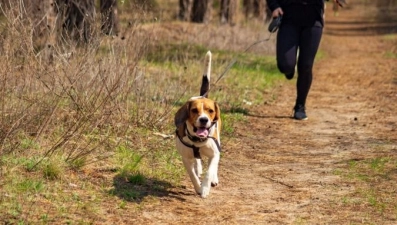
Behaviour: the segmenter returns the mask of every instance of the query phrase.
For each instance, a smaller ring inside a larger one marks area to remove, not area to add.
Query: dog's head
[[[206,137],[210,134],[210,129],[214,123],[220,120],[220,110],[218,104],[214,101],[210,99],[202,97],[193,97],[180,108],[177,112],[174,119],[175,125],[179,127],[186,123],[189,131],[194,133],[194,135],[201,138]]]

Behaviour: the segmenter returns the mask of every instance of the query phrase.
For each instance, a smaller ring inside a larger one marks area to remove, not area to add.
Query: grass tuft
[[[45,164],[42,169],[44,177],[47,179],[54,180],[60,178],[63,173],[62,169],[59,163],[53,162],[50,161]]]
[[[135,173],[137,174],[129,174],[127,178],[128,182],[129,182],[135,185],[144,185],[146,180],[144,175],[140,173]]]
[[[28,179],[23,180],[15,184],[15,189],[19,192],[24,193],[22,192],[37,193],[42,192],[45,186],[43,182],[44,181],[42,181],[38,179],[32,179],[28,178]]]

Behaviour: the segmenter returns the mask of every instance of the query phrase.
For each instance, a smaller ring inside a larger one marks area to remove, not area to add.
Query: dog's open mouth
[[[202,137],[200,138],[207,137],[209,134],[209,132],[207,128],[205,127],[200,127],[198,128],[194,127],[194,131],[198,137]]]

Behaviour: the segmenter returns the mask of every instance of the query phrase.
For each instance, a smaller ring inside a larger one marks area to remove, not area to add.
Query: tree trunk
[[[93,33],[94,29],[93,29],[95,14],[95,0],[56,0],[59,10],[58,15],[62,22],[63,31],[63,37],[67,37],[72,40],[76,41],[79,43],[87,43],[91,40]]]
[[[178,19],[184,21],[190,21],[191,17],[192,6],[193,0],[179,0],[179,10]]]
[[[117,4],[117,0],[100,0],[100,10],[101,14],[102,22],[101,28],[102,32],[108,35],[118,35],[119,29],[118,13]]]
[[[212,6],[213,0],[193,0],[192,12],[191,19],[192,22],[201,23],[207,23],[211,20]]]
[[[244,12],[246,20],[247,19],[253,18],[257,18],[261,21],[266,21],[270,20],[271,14],[270,10],[267,7],[266,0],[244,0],[243,3]]]
[[[237,0],[221,0],[220,19],[222,24],[228,23],[232,25],[234,25],[236,22],[236,18],[238,2]]]
[[[57,18],[56,9],[56,4],[55,0],[45,0],[43,5],[44,11],[46,14],[45,20],[46,34],[47,38],[43,49],[43,57],[47,62],[51,62],[53,61],[54,49],[55,44],[56,46],[57,40],[57,36],[58,30],[57,32],[56,16]]]

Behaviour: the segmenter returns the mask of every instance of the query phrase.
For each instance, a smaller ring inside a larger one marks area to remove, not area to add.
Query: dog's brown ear
[[[187,102],[179,109],[175,115],[174,119],[174,123],[176,127],[180,127],[178,126],[183,125],[188,118],[189,114],[190,102]]]
[[[220,113],[220,108],[217,102],[214,102],[216,115],[215,116],[214,120],[216,121],[220,119],[220,115],[221,111]]]

